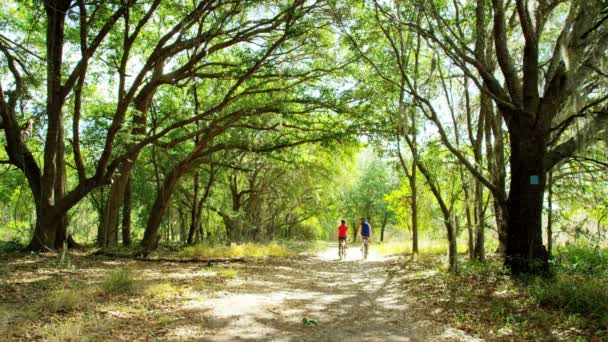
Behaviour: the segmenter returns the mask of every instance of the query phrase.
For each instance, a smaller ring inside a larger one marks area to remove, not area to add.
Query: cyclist
[[[348,227],[346,226],[346,222],[345,220],[341,220],[341,225],[337,228],[337,232],[339,245],[339,247],[343,240],[344,242],[344,247],[346,248],[347,235]]]
[[[366,221],[364,217],[361,217],[361,222],[359,226],[360,235],[362,242],[363,246],[362,247],[362,251],[364,254],[364,258],[367,258],[367,254],[365,248],[369,248],[369,240],[371,236],[371,225],[367,222]]]

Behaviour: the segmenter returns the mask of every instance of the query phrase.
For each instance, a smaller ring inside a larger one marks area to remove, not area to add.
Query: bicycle
[[[340,239],[339,244],[339,256],[340,260],[342,260],[346,258],[346,250],[347,248],[346,239]]]
[[[362,251],[364,260],[366,260],[368,256],[369,244],[369,238],[363,237],[362,240]]]

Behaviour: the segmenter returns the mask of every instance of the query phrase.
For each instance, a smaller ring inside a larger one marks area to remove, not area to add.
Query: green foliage
[[[531,295],[539,304],[550,307],[562,309],[568,312],[591,316],[593,318],[597,319],[604,325],[608,324],[608,290],[608,282],[606,278],[598,278],[567,274],[561,274],[552,279],[548,279],[536,278],[532,283],[529,289]]]
[[[129,294],[135,291],[136,284],[132,272],[133,271],[126,268],[118,268],[112,270],[106,277],[101,284],[101,288],[104,293],[109,294]]]
[[[608,324],[608,278],[608,249],[599,249],[588,246],[582,245],[563,246],[559,248],[552,265],[555,276],[549,279],[537,278],[533,279],[529,288],[530,293],[539,304],[564,310],[568,312],[591,316],[604,324]]]
[[[20,250],[24,247],[20,240],[14,239],[6,241],[0,240],[0,253],[5,253],[16,252]]]
[[[608,278],[608,249],[595,248],[581,244],[558,247],[553,260],[554,269],[559,272],[571,274],[579,274],[596,277],[604,277]]]

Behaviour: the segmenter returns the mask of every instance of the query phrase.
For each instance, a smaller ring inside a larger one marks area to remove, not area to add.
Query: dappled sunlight
[[[85,306],[74,305],[56,313],[44,313],[30,337],[45,338],[55,335],[65,339],[81,339],[88,336],[103,340],[133,340],[140,339],[230,341],[239,339],[260,340],[351,340],[384,341],[422,341],[437,338],[443,340],[457,340],[454,336],[462,337],[458,331],[451,333],[442,325],[419,319],[412,314],[417,298],[411,298],[401,285],[409,277],[400,267],[400,259],[371,252],[369,260],[362,260],[359,251],[352,247],[346,260],[338,261],[336,245],[326,250],[313,255],[284,258],[250,259],[243,263],[215,264],[148,263],[139,261],[123,262],[111,260],[91,260],[84,258],[77,260],[78,268],[67,272],[48,267],[50,260],[42,261],[37,265],[25,264],[16,268],[12,274],[27,274],[30,278],[43,273],[51,273],[76,290],[85,283],[96,291]],[[125,269],[132,275],[133,291],[124,293],[101,293],[101,283],[116,269]],[[39,279],[40,284],[22,282],[34,299],[45,298],[46,293],[57,288],[56,284]],[[11,332],[18,336],[25,336],[29,318],[12,316],[3,318],[3,331],[12,322],[20,322],[20,328]]]

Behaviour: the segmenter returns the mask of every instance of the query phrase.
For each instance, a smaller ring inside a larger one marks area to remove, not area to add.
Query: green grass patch
[[[88,306],[93,296],[85,290],[79,289],[74,289],[67,287],[61,287],[63,288],[56,289],[49,292],[44,302],[44,308],[52,312],[68,312],[76,310],[82,310]]]
[[[111,271],[105,278],[101,283],[101,287],[102,291],[106,294],[117,294],[124,293],[129,294],[134,292],[135,288],[135,280],[131,270],[124,268],[118,268]]]
[[[218,270],[217,274],[220,278],[225,279],[233,279],[237,278],[238,272],[236,269],[230,268],[223,268],[219,270]]]
[[[179,288],[175,286],[169,282],[161,282],[161,283],[148,286],[145,290],[146,295],[155,299],[164,300],[180,296],[184,293],[184,290]]]
[[[288,248],[277,243],[275,242],[265,245],[251,243],[239,244],[233,244],[229,246],[221,245],[221,246],[205,244],[199,244],[185,248],[179,252],[179,257],[200,258],[227,258],[250,257],[285,257],[291,254]]]

